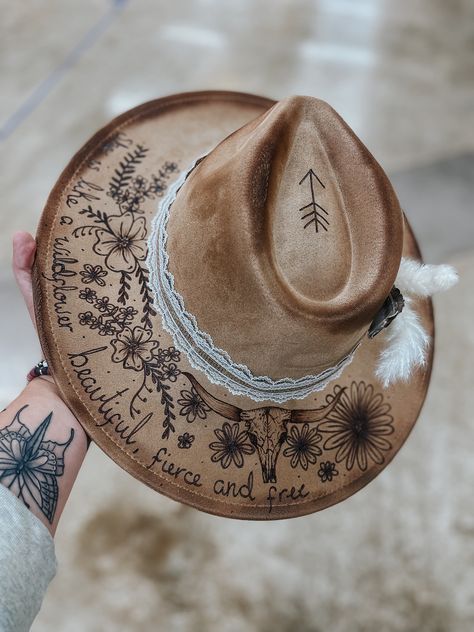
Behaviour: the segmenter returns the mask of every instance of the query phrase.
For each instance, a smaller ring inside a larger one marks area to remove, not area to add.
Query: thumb
[[[36,327],[33,303],[32,280],[31,272],[36,250],[36,242],[32,235],[23,231],[14,233],[12,243],[13,248],[12,265],[14,274],[16,281],[24,300],[34,326]]]

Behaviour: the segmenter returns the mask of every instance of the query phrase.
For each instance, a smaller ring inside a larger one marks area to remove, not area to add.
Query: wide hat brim
[[[275,440],[274,472],[264,475],[265,460],[242,421],[228,420],[201,400],[189,375],[216,399],[248,411],[276,405],[234,395],[208,381],[204,373],[194,369],[163,327],[160,315],[154,312],[145,259],[147,237],[161,199],[179,174],[231,133],[272,106],[273,100],[241,93],[211,91],[180,94],[146,103],[116,118],[99,132],[75,155],[59,179],[46,204],[37,233],[37,254],[34,269],[34,292],[37,323],[42,348],[63,397],[88,434],[115,462],[143,483],[176,500],[217,515],[247,519],[279,519],[309,514],[341,501],[367,484],[389,463],[405,441],[417,419],[426,395],[432,366],[434,329],[431,299],[415,299],[413,305],[432,340],[425,366],[416,370],[408,382],[398,382],[385,389],[374,374],[377,359],[386,342],[384,333],[362,343],[348,367],[323,390],[301,400],[292,400],[278,406],[287,410],[316,409],[338,400],[326,417],[316,423],[287,423]],[[403,256],[421,260],[421,255],[409,223],[405,218]],[[132,240],[133,248],[119,248],[120,238]]]

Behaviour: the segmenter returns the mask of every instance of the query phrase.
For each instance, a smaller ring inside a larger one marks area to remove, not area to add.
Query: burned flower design
[[[178,436],[178,448],[184,449],[188,449],[191,448],[192,444],[193,443],[195,438],[194,435],[193,435],[188,432],[183,433],[183,434]]]
[[[321,463],[318,471],[318,475],[322,482],[332,481],[334,477],[338,475],[339,473],[336,468],[336,464],[330,461],[326,461]]]
[[[94,266],[90,264],[84,264],[83,269],[79,273],[82,278],[82,282],[86,284],[95,283],[103,288],[105,286],[105,282],[104,277],[109,273],[100,265]]]
[[[81,290],[80,290],[79,294],[79,298],[83,300],[84,300],[90,304],[92,304],[95,302],[97,295],[96,296],[96,291],[89,287],[88,287]]]
[[[148,189],[148,182],[146,178],[140,175],[135,177],[133,181],[133,189],[138,192],[142,193],[143,195],[147,195]]]
[[[204,402],[196,391],[194,387],[191,387],[191,390],[184,389],[180,391],[181,398],[176,401],[181,406],[180,415],[185,416],[188,423],[192,423],[198,418],[203,420],[207,418],[207,414],[210,410],[210,407]]]
[[[110,298],[106,296],[98,298],[95,302],[95,307],[101,312],[105,313],[113,309],[113,307],[110,303]]]
[[[169,174],[174,173],[178,171],[178,164],[175,162],[170,161],[166,161],[163,167],[164,173]]]
[[[322,438],[317,429],[306,423],[301,427],[294,425],[291,428],[287,436],[286,441],[288,445],[283,452],[283,456],[291,457],[290,465],[293,469],[299,465],[307,471],[309,463],[315,464],[318,456],[322,455],[322,451],[318,444]]]
[[[118,326],[117,322],[113,319],[109,317],[105,317],[101,315],[97,320],[97,326],[99,335],[105,336],[114,335],[118,330]]]
[[[120,216],[110,216],[107,220],[107,228],[99,228],[96,232],[96,241],[93,247],[94,252],[98,254],[106,257],[105,264],[110,270],[117,272],[125,272],[129,273],[134,271],[138,261],[146,258],[146,221],[144,217],[134,218],[133,214],[129,213]]]
[[[137,326],[132,329],[128,326],[123,329],[111,343],[114,349],[112,357],[112,362],[121,363],[127,368],[137,371],[142,371],[144,363],[152,361],[154,351],[158,346],[158,342],[151,339],[152,331],[144,329],[143,327]]]
[[[89,326],[92,328],[96,328],[97,318],[93,315],[91,311],[86,311],[88,312],[79,313],[78,316],[79,324],[82,325]],[[92,326],[95,325],[95,327]]]
[[[118,312],[118,316],[119,320],[125,324],[130,323],[133,319],[138,313],[138,311],[131,306],[128,306],[123,308],[119,308]]]
[[[363,381],[358,383],[353,381],[349,392],[345,390],[334,408],[328,416],[327,420],[320,424],[318,428],[319,432],[329,435],[324,444],[324,448],[328,450],[336,450],[335,459],[336,463],[345,462],[346,468],[351,471],[355,464],[364,472],[367,468],[370,462],[380,465],[385,461],[385,453],[391,449],[391,444],[387,437],[394,433],[393,418],[390,414],[390,405],[383,400],[382,394],[375,393],[372,385],[367,385]],[[327,400],[331,402],[334,395],[329,395]]]
[[[150,191],[152,191],[155,195],[160,196],[162,196],[167,187],[167,183],[166,182],[163,178],[158,178],[160,177],[153,176],[152,182],[150,186]]]
[[[175,363],[171,363],[164,367],[163,374],[163,378],[171,382],[176,382],[177,378],[180,374],[180,371]]]
[[[244,455],[249,455],[253,453],[255,448],[249,441],[247,431],[243,430],[238,422],[232,424],[225,422],[221,428],[213,431],[218,440],[213,442],[209,446],[214,453],[211,457],[212,462],[220,462],[223,469],[227,469],[232,463],[238,468],[242,468],[244,463]]]
[[[174,346],[170,346],[169,348],[163,350],[162,358],[164,362],[179,362],[180,358],[180,351],[175,348]]]
[[[145,199],[145,195],[138,190],[131,189],[127,189],[120,194],[116,199],[116,200],[120,205],[123,210],[127,213],[142,213],[141,206]]]

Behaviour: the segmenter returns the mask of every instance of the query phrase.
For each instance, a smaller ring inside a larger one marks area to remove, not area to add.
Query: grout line
[[[112,5],[105,15],[100,18],[87,32],[84,36],[68,54],[61,64],[52,71],[35,89],[30,95],[10,117],[5,122],[0,128],[0,141],[4,141],[15,132],[18,127],[27,119],[46,98],[67,72],[76,64],[83,54],[93,46],[99,38],[113,22],[121,10],[122,10],[129,0],[112,0]]]

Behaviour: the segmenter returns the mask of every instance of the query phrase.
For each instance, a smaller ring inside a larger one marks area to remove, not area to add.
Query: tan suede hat
[[[290,97],[277,103],[258,96],[227,92],[202,92],[176,95],[146,103],[118,117],[99,132],[73,157],[48,199],[37,234],[38,248],[34,272],[37,319],[43,351],[63,396],[91,438],[125,470],[159,492],[200,509],[223,516],[252,519],[288,518],[316,511],[347,498],[377,475],[390,461],[406,439],[418,416],[428,388],[433,352],[433,313],[428,291],[416,291],[421,259],[416,241],[384,171],[343,120],[325,102],[309,97]]]

